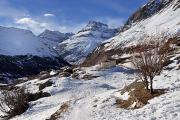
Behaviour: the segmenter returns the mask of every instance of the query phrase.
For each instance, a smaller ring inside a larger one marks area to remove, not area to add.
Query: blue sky
[[[0,25],[5,26],[10,26],[22,28],[31,30],[37,34],[41,32],[45,29],[56,30],[63,32],[76,32],[86,25],[88,21],[93,20],[103,22],[107,24],[111,27],[117,27],[121,26],[134,11],[147,2],[147,0],[0,0]]]

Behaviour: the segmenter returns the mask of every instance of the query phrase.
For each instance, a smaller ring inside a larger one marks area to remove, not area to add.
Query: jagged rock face
[[[62,33],[58,31],[54,31],[46,30],[38,36],[40,37],[41,37],[41,38],[56,42],[60,43],[61,42],[69,38],[74,34],[72,33]]]
[[[50,57],[42,57],[29,55],[25,55],[11,56],[0,55],[0,83],[5,83],[12,82],[14,78],[15,79],[21,77],[32,75],[34,75],[38,74],[42,71],[52,69],[59,69],[60,67],[69,66],[71,65],[62,59],[63,58],[57,57],[52,58]]]
[[[131,27],[132,24],[136,22],[140,21],[144,19],[148,19],[146,18],[150,17],[155,14],[169,4],[174,0],[150,0],[149,2],[140,8],[131,16],[129,18],[122,29],[122,31],[124,31]]]
[[[105,40],[110,38],[114,36],[118,33],[118,29],[110,29],[108,26],[108,25],[98,22],[92,21],[90,21],[85,27],[76,34],[71,37],[71,38],[64,41],[57,46],[57,49],[62,57],[70,63],[73,64],[77,64],[82,63],[89,53],[90,53],[99,45]]]

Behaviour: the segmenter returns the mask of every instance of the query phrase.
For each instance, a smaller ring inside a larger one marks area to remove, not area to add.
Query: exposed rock
[[[48,97],[52,95],[50,93],[39,91],[41,92],[33,93],[29,93],[28,96],[28,101],[30,102],[31,101],[35,101],[39,99],[44,97]]]
[[[48,80],[48,81],[44,83],[39,85],[39,90],[43,90],[45,88],[53,85],[53,82],[52,82]]]

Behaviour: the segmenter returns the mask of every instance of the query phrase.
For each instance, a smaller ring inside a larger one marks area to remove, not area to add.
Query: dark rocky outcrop
[[[58,69],[65,66],[69,66],[71,65],[62,59],[63,58],[56,57],[50,58],[52,57],[42,57],[29,55],[25,55],[11,56],[0,55],[0,82],[3,83],[7,83],[13,80],[14,79],[21,77],[33,75],[39,74],[42,71],[52,69]]]

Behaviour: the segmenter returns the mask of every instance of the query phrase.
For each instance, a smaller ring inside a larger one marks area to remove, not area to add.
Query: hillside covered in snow
[[[75,34],[63,33],[56,31],[51,31],[47,30],[38,36],[33,35],[30,31],[13,28],[0,27],[0,81],[5,79],[11,82],[3,82],[0,86],[0,119],[15,120],[180,120],[180,0],[150,0],[131,15],[124,25],[120,30],[110,28],[105,24],[99,22],[91,21],[83,28]],[[17,80],[14,82],[11,81],[14,76]]]
[[[36,94],[38,95],[40,91],[48,96],[43,96],[38,99],[33,100],[29,103],[30,107],[23,114],[13,117],[12,120],[33,120],[38,118],[38,120],[52,119],[63,120],[125,120],[145,120],[143,119],[150,120],[154,119],[161,120],[179,120],[180,110],[179,102],[180,102],[179,88],[180,84],[179,67],[178,68],[180,55],[178,52],[170,59],[174,62],[166,67],[172,69],[164,69],[162,73],[155,77],[154,84],[154,89],[166,89],[165,94],[154,98],[148,101],[148,104],[141,108],[137,109],[127,109],[119,108],[116,102],[118,98],[119,99],[127,100],[130,96],[128,91],[121,95],[121,90],[135,81],[136,79],[135,71],[131,68],[129,68],[123,65],[119,65],[105,69],[101,69],[101,66],[98,65],[90,67],[75,68],[73,74],[68,75],[65,71],[50,71],[52,72],[41,74],[38,78],[38,75],[36,78],[16,85],[16,87],[24,87],[32,94]],[[48,75],[50,78],[44,78],[43,75]]]
[[[110,43],[106,44],[106,50],[113,49],[117,48],[120,44],[125,46],[129,46],[134,44],[142,38],[144,34],[152,35],[155,34],[157,35],[163,33],[164,31],[164,33],[172,35],[179,34],[180,24],[180,11],[179,7],[180,1],[178,0],[170,0],[169,4],[165,4],[165,6],[161,9],[155,12],[149,17],[147,19],[143,19],[138,21],[134,21],[129,29],[121,33],[115,37],[110,39]],[[160,6],[167,0],[161,0],[158,6]],[[153,1],[157,1],[159,0],[155,0]],[[145,4],[148,5],[150,4]]]
[[[104,42],[91,53],[84,62],[83,65],[84,66],[94,65],[100,62],[100,61],[104,61],[108,59],[110,59],[115,55],[120,57],[126,50],[127,52],[126,48],[128,48],[137,44],[138,43],[142,42],[145,36],[151,36],[153,35],[160,36],[160,34],[163,34],[169,37],[177,36],[180,32],[180,11],[179,7],[180,1],[178,0],[159,0],[153,0],[146,4],[138,10],[131,16],[129,17],[128,21],[121,30],[121,32],[117,35],[116,36],[104,41]],[[156,4],[156,9],[154,8],[154,4]],[[151,15],[150,12],[151,8],[152,8],[152,10]],[[146,15],[146,17],[142,16]]]
[[[44,70],[52,69],[56,69],[70,64],[65,61],[63,60],[61,56],[59,56],[53,47],[57,45],[59,43],[52,41],[50,41],[46,39],[39,37],[33,34],[31,31],[22,29],[14,28],[0,27],[0,78],[0,82],[6,83],[11,82],[15,79],[26,76],[38,74],[40,72]]]
[[[110,29],[108,26],[108,25],[98,22],[92,21],[90,21],[85,27],[76,34],[71,37],[71,38],[64,41],[58,45],[56,49],[57,49],[62,57],[64,57],[64,59],[73,64],[77,64],[82,63],[89,53],[90,53],[105,40],[110,38],[114,36],[115,36],[118,31],[117,29]]]

